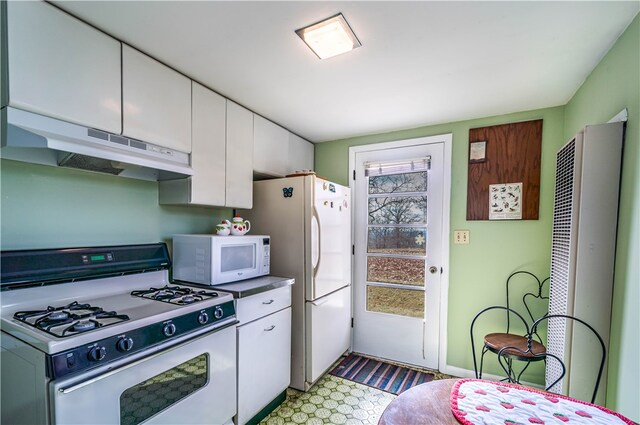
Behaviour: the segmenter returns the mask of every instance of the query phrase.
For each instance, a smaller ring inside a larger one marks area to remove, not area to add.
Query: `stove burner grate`
[[[132,291],[130,295],[160,301],[172,304],[183,305],[190,304],[207,299],[217,297],[218,293],[212,291],[198,290],[190,288],[177,286],[171,286],[167,285],[161,288],[156,288],[152,287],[148,289]]]
[[[129,320],[129,316],[117,314],[115,311],[106,311],[99,307],[95,307],[85,303],[82,304],[75,301],[67,305],[59,307],[48,306],[46,309],[40,310],[15,312],[14,318],[20,321],[57,337],[64,337],[73,335],[124,321]],[[64,329],[59,327],[72,324]]]

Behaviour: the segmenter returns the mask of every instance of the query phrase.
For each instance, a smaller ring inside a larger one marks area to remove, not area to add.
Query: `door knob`
[[[437,273],[438,269],[436,266],[431,266],[429,269],[430,273],[433,274]]]

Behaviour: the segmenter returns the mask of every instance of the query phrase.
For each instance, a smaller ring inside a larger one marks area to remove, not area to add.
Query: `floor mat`
[[[328,373],[332,375],[356,382],[397,395],[412,387],[434,379],[434,375],[430,373],[421,371],[376,360],[351,353],[332,370]]]

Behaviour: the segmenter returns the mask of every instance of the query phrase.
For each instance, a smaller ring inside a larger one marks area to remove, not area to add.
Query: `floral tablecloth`
[[[602,407],[567,397],[513,384],[473,379],[465,379],[457,381],[451,392],[451,404],[452,412],[459,422],[465,425],[517,425],[540,424],[599,424],[606,425],[627,424],[634,425],[632,421],[615,412]]]

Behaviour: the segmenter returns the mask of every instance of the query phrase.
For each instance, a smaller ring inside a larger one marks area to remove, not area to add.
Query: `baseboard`
[[[446,364],[444,368],[446,370],[441,370],[439,371],[445,374],[462,378],[475,378],[475,373],[474,371]],[[487,380],[498,381],[504,379],[504,376],[495,375],[491,374],[483,373],[482,378]],[[542,385],[524,381],[520,383],[525,386],[533,387],[539,389],[545,389]]]

